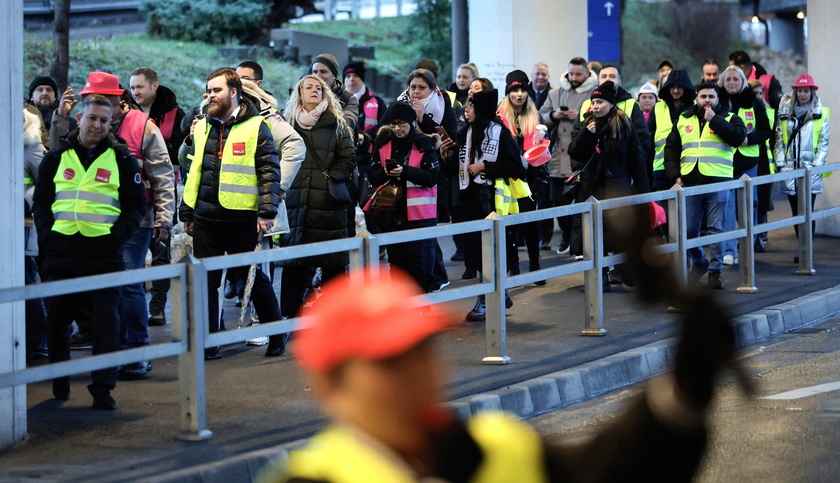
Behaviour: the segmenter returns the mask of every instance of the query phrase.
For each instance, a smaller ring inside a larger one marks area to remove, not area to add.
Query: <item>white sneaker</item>
[[[269,337],[267,336],[262,336],[264,337],[260,337],[246,340],[246,345],[251,346],[260,346],[265,345],[269,343]]]
[[[730,265],[730,266],[738,262],[734,259],[733,255],[728,254],[723,256],[723,264],[726,265]]]

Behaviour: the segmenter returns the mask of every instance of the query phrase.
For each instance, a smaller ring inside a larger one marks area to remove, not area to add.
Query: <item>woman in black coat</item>
[[[378,188],[388,183],[401,185],[402,193],[391,215],[385,219],[377,219],[379,226],[385,232],[433,226],[437,225],[437,186],[440,169],[436,149],[437,135],[430,137],[417,130],[414,108],[406,102],[398,101],[391,105],[384,118],[388,124],[381,128],[374,142],[372,165],[368,174],[371,185]],[[426,292],[430,290],[434,281],[431,275],[435,258],[434,239],[387,245],[389,263],[402,269],[412,276]]]
[[[580,203],[593,196],[599,200],[649,192],[650,187],[642,151],[633,125],[625,114],[615,106],[616,94],[614,85],[610,80],[597,87],[592,93],[592,109],[575,131],[568,152],[572,161],[572,169],[579,171],[580,180],[575,199]],[[582,254],[580,215],[574,221],[572,244],[573,253]],[[614,251],[617,244],[609,223],[605,221],[603,235],[605,251]],[[635,278],[624,270],[621,277],[626,285],[635,285]],[[608,280],[605,276],[604,289],[609,290]],[[638,216],[638,223],[644,223],[644,217]],[[641,214],[640,210],[633,210],[633,216]]]
[[[339,101],[322,80],[316,76],[309,75],[302,78],[295,87],[287,103],[284,116],[304,140],[306,147],[306,156],[286,196],[285,202],[288,214],[290,231],[281,238],[280,245],[287,246],[345,238],[348,234],[346,205],[335,201],[328,194],[328,177],[338,182],[349,180],[355,166],[355,151],[353,134],[344,121]],[[350,259],[346,251],[313,257],[283,262],[281,297],[281,309],[283,316],[295,316],[303,302],[306,289],[309,285],[316,266],[323,269],[323,282],[344,271]]]

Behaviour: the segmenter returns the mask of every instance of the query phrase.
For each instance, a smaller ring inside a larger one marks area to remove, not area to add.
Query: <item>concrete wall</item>
[[[557,80],[566,70],[570,59],[577,56],[588,57],[587,3],[580,0],[527,1],[501,0],[484,0],[469,3],[469,26],[470,60],[478,65],[480,76],[489,78],[503,93],[505,74],[516,69],[521,69],[530,75],[533,65],[537,62],[547,62],[551,68],[553,85],[557,85]]]
[[[813,77],[820,88],[818,93],[824,105],[832,109],[831,127],[834,132],[829,145],[828,163],[840,163],[840,90],[840,86],[836,81],[836,51],[840,38],[840,10],[834,0],[810,0],[808,4],[807,26],[809,39],[808,46],[808,71]],[[824,178],[824,194],[817,197],[816,207],[840,205],[840,173],[836,173],[829,178]],[[817,226],[817,233],[840,236],[840,217],[834,217],[818,221]],[[790,90],[790,86],[784,86],[785,93]]]

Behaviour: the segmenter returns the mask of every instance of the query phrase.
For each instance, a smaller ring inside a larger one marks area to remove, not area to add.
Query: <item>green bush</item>
[[[263,0],[144,0],[141,6],[141,12],[145,13],[149,34],[175,40],[188,41],[199,41],[213,43],[222,43],[243,41],[263,28],[269,5]]]

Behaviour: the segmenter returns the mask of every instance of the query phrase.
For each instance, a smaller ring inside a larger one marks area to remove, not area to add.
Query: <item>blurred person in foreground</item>
[[[298,334],[295,354],[310,387],[334,423],[312,438],[307,446],[263,468],[256,481],[265,482],[445,481],[450,482],[690,481],[699,466],[706,445],[707,409],[713,396],[714,376],[732,357],[733,332],[726,315],[706,294],[686,297],[695,313],[687,313],[681,341],[677,349],[675,371],[653,378],[649,389],[622,415],[592,438],[560,443],[543,438],[527,424],[499,411],[482,412],[463,423],[441,403],[446,397],[444,390],[446,365],[437,346],[456,318],[440,309],[426,307],[419,287],[405,274],[392,271],[390,275],[377,271],[338,278],[325,285],[320,300],[303,311],[306,328]],[[660,289],[656,276],[666,277],[659,268],[647,267],[650,285],[645,297]]]

